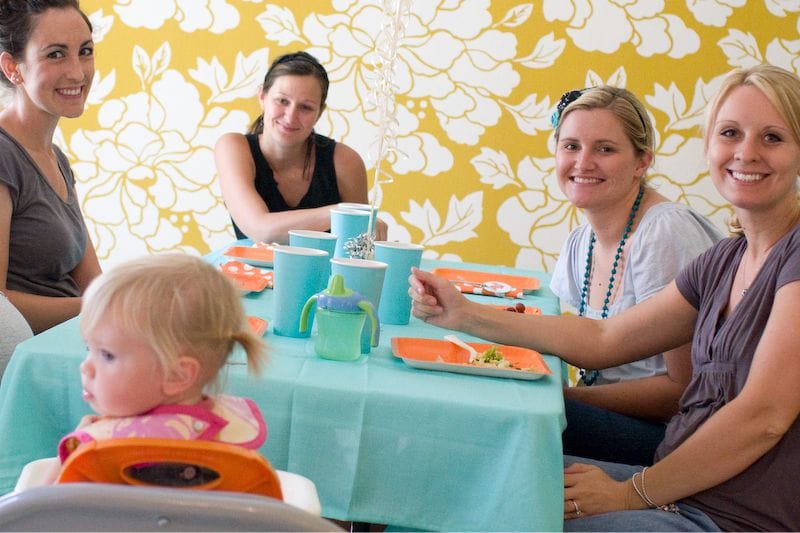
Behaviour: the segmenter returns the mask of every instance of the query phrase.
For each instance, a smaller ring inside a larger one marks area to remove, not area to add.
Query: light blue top
[[[408,326],[386,326],[379,346],[353,362],[328,361],[315,355],[314,338],[302,339],[265,335],[270,348],[269,360],[260,377],[247,376],[243,351],[235,352],[222,383],[225,392],[254,399],[269,426],[266,443],[260,450],[275,467],[306,476],[315,482],[325,517],[396,525],[416,530],[560,530],[563,516],[563,487],[561,433],[565,425],[559,359],[545,355],[545,360],[554,374],[535,381],[483,377],[414,369],[392,355],[389,341],[397,335],[441,339],[446,332],[413,318]],[[75,318],[21,343],[15,352],[0,388],[0,494],[12,489],[23,465],[34,459],[55,455],[59,438],[73,430],[83,415],[91,411],[82,398],[78,367],[86,352]],[[522,300],[526,305],[539,306],[545,314],[558,314],[558,301],[547,287],[548,275],[506,268],[461,264],[457,267],[538,276],[544,288]],[[242,298],[248,314],[271,320],[275,312],[271,289]],[[503,304],[510,300],[484,296],[469,296],[484,303]],[[457,265],[424,263],[424,267]],[[218,253],[208,258],[217,263]]]
[[[620,287],[622,291],[608,309],[609,317],[617,314],[652,296],[673,280],[681,269],[724,235],[706,218],[683,203],[663,202],[650,207],[643,215],[635,231],[630,237],[625,250],[626,257]],[[585,224],[572,231],[562,248],[551,278],[550,288],[566,304],[574,309],[579,308],[591,232],[590,224]],[[662,374],[666,372],[664,357],[660,354],[646,359],[600,371],[596,384],[611,383]],[[586,305],[585,316],[600,320],[603,309],[596,309]]]

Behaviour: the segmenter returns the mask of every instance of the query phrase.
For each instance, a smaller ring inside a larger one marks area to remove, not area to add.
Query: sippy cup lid
[[[344,282],[343,277],[339,274],[335,274],[331,277],[327,289],[321,292],[317,296],[317,304],[318,308],[341,312],[358,313],[364,312],[359,304],[366,299],[360,293],[344,287]]]

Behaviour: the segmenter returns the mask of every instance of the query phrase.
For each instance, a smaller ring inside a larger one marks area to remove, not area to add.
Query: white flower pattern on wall
[[[189,33],[204,30],[219,34],[236,27],[239,22],[239,12],[225,0],[117,0],[114,6],[114,10],[118,15],[123,23],[134,28],[141,28],[154,29],[162,27],[169,20],[177,20],[182,31]]]
[[[570,26],[567,31],[574,45],[586,51],[596,51],[608,54],[618,51],[624,44],[633,43],[638,53],[645,58],[657,54],[664,54],[674,58],[681,58],[698,51],[700,43],[699,35],[685,24],[678,16],[663,12],[665,4],[662,0],[641,0],[630,2],[616,2],[612,0],[544,0],[543,5],[544,16],[549,21],[568,21]]]
[[[495,262],[537,269],[549,269],[567,233],[581,221],[580,213],[569,206],[554,181],[549,119],[554,99],[567,89],[603,81],[631,88],[645,101],[657,128],[658,151],[650,182],[669,197],[687,202],[722,225],[728,211],[706,176],[699,131],[703,108],[718,76],[732,67],[767,62],[800,71],[798,0],[715,0],[671,2],[660,0],[546,0],[538,3],[509,0],[415,1],[399,61],[398,84],[398,154],[386,165],[394,183],[381,184],[371,192],[389,224],[389,238],[426,243],[426,256]],[[229,219],[217,189],[211,147],[226,131],[244,131],[256,112],[255,94],[270,60],[283,52],[305,48],[319,57],[332,74],[328,107],[316,129],[356,148],[372,167],[369,155],[376,133],[374,108],[368,99],[371,69],[370,54],[379,28],[381,0],[309,0],[303,3],[262,0],[81,0],[95,27],[97,73],[83,118],[62,122],[55,139],[72,161],[89,227],[104,266],[135,254],[178,248],[198,253],[217,248],[232,238]]]
[[[511,33],[498,30],[494,26],[514,27],[529,15],[529,10],[511,10],[499,25],[494,25],[486,2],[460,3],[454,6],[441,2],[418,2],[414,6],[398,61],[397,96],[408,105],[398,107],[398,147],[404,156],[392,161],[395,173],[419,172],[432,176],[445,172],[452,157],[434,136],[419,132],[420,116],[433,111],[445,136],[461,144],[476,145],[487,128],[497,124],[504,105],[521,124],[531,118],[524,112],[532,107],[530,101],[515,105],[502,102],[520,82],[513,65],[517,49],[517,38]],[[345,122],[344,131],[351,132],[345,139],[366,154],[375,127],[369,95],[371,65],[369,57],[381,19],[380,3],[363,1],[340,6],[346,13],[324,16],[314,14],[303,22],[303,35],[293,33],[299,27],[290,11],[270,4],[260,19],[265,30],[265,38],[283,44],[293,42],[308,43],[310,52],[318,56],[329,70],[331,85],[328,110],[324,125],[335,126],[338,137]],[[554,41],[551,34],[542,38],[535,48],[520,64],[532,68],[541,68],[552,63],[563,48],[563,42]],[[532,118],[539,127],[528,127],[532,131],[546,129],[549,98],[543,101]]]
[[[170,47],[165,42],[151,57],[142,49],[136,46],[132,63],[142,85],[142,92],[104,102],[98,114],[101,129],[96,131],[78,130],[72,137],[70,146],[80,180],[84,183],[83,206],[85,215],[94,225],[94,240],[100,257],[107,260],[115,247],[151,252],[177,248],[190,248],[195,232],[209,248],[192,250],[203,254],[231,239],[227,213],[216,190],[212,148],[219,128],[242,129],[248,118],[241,112],[229,112],[219,107],[203,108],[197,89],[179,73],[169,69]]]

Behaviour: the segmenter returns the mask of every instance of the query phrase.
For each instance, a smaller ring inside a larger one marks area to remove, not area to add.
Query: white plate
[[[548,374],[512,369],[503,369],[491,367],[484,367],[461,364],[442,363],[426,361],[410,358],[402,358],[405,363],[412,367],[427,370],[445,371],[455,373],[525,380],[537,380]]]

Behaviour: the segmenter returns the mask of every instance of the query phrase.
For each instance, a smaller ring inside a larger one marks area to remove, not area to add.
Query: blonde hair
[[[795,74],[782,68],[767,64],[762,64],[747,68],[736,68],[729,72],[724,78],[719,88],[707,107],[704,134],[704,148],[707,153],[710,140],[719,111],[725,100],[734,89],[744,86],[751,86],[761,91],[768,100],[786,122],[796,143],[800,144],[800,78]],[[734,214],[728,222],[730,232],[737,235],[743,234],[742,227]]]
[[[655,151],[655,132],[649,116],[643,105],[634,94],[624,88],[609,86],[599,86],[582,90],[579,97],[567,105],[559,115],[558,124],[554,133],[556,141],[559,137],[561,124],[566,116],[576,110],[606,109],[612,112],[620,121],[637,154],[641,156],[647,154],[653,155]]]
[[[84,337],[98,326],[99,319],[112,315],[125,330],[136,335],[149,345],[157,355],[160,366],[165,372],[182,356],[194,357],[201,365],[200,380],[202,385],[213,384],[236,343],[245,349],[249,370],[259,372],[264,357],[265,343],[250,330],[236,286],[214,267],[200,258],[180,253],[165,253],[131,260],[102,274],[92,282],[83,297],[79,328]]]

